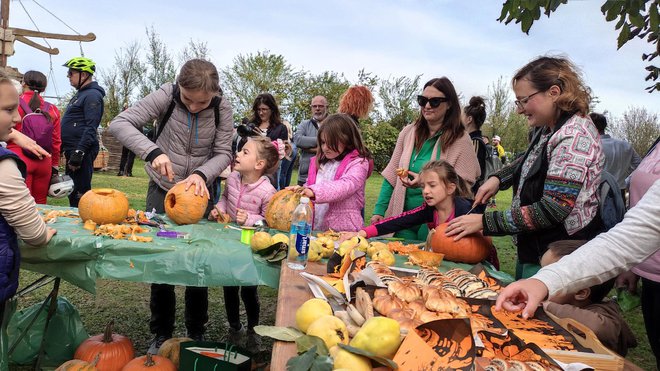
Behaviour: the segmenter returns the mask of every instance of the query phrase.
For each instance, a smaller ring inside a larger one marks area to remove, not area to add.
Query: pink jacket
[[[315,184],[317,173],[316,157],[311,158],[306,186],[314,192],[315,198],[314,203],[329,203],[329,208],[321,225],[315,225],[313,229],[322,230],[332,229],[338,231],[359,231],[364,225],[362,213],[365,203],[365,190],[367,178],[371,175],[373,168],[373,161],[360,157],[356,149],[343,158],[337,170],[334,181],[320,184]]]
[[[233,171],[228,177],[226,181],[226,185],[221,197],[216,207],[223,213],[228,213],[234,222],[236,219],[237,209],[243,209],[248,213],[248,217],[245,226],[253,226],[255,222],[264,218],[265,212],[269,202],[272,197],[276,192],[275,188],[271,185],[269,178],[263,176],[253,184],[241,184],[241,174],[237,171]]]

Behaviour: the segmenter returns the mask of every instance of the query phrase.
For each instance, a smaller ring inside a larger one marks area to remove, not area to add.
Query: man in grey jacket
[[[233,128],[231,107],[226,99],[222,99],[217,70],[210,62],[194,58],[184,64],[175,84],[166,84],[117,116],[109,126],[110,132],[125,146],[146,162],[145,169],[150,179],[147,194],[146,207],[148,211],[154,209],[159,213],[164,213],[164,201],[167,191],[177,183],[185,183],[187,188],[194,187],[195,193],[209,197],[209,188],[217,177],[232,162],[231,141]],[[155,335],[148,352],[155,355],[163,342],[173,336],[176,302],[174,286],[167,284],[152,284],[150,305],[151,311],[150,329]],[[198,340],[202,340],[208,318],[208,289],[204,287],[186,287],[185,300],[185,323],[188,337]],[[157,138],[152,141],[143,134],[141,126],[158,118]],[[213,205],[208,203],[207,213]],[[170,118],[165,117],[170,112]],[[158,263],[154,262],[156,270]]]
[[[317,137],[318,128],[320,124],[327,116],[327,101],[325,97],[321,96],[316,96],[311,100],[312,118],[304,121],[299,124],[293,140],[295,145],[300,149],[299,166],[298,185],[304,185],[306,181],[311,157],[315,156],[318,148]]]

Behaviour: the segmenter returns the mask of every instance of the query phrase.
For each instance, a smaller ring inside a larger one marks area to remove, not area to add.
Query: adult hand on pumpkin
[[[471,214],[458,217],[450,221],[444,233],[448,236],[456,236],[453,241],[457,241],[464,237],[473,233],[481,232],[483,228],[482,214]]]
[[[154,159],[151,164],[153,168],[161,174],[161,176],[166,176],[170,182],[174,180],[174,173],[172,168],[172,164],[169,158],[166,154],[161,154]]]
[[[474,198],[473,207],[482,204],[486,204],[489,199],[495,195],[499,192],[500,181],[496,176],[492,176],[485,182],[480,186]]]
[[[185,183],[186,187],[185,189],[188,190],[192,186],[196,187],[194,193],[196,196],[199,195],[205,196],[208,200],[210,197],[208,190],[206,186],[206,182],[204,180],[200,175],[196,174],[192,174],[180,182],[178,183]]]
[[[370,220],[371,225],[372,224],[374,224],[380,221],[385,217],[381,215],[379,215],[373,214]]]
[[[237,224],[242,225],[244,225],[246,222],[248,218],[248,213],[243,209],[237,209],[236,220]]]
[[[408,177],[402,178],[401,180],[405,188],[418,188],[419,186],[419,174],[411,171],[408,171]]]
[[[499,311],[503,309],[510,312],[518,312],[522,310],[522,316],[526,319],[532,317],[539,305],[548,295],[548,288],[542,281],[532,278],[517,281],[505,287],[499,294],[496,301],[495,310]]]

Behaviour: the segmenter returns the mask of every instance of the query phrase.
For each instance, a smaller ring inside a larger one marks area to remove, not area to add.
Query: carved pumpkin
[[[291,221],[293,212],[300,202],[301,194],[288,189],[282,189],[275,194],[271,199],[266,209],[265,218],[269,227],[283,231],[289,232],[291,227]],[[313,211],[313,204],[310,200],[309,204]]]
[[[454,241],[455,236],[445,236],[445,230],[448,223],[443,223],[430,232],[427,241],[431,248],[434,252],[444,254],[444,260],[473,264],[483,261],[488,255],[493,241],[489,238],[484,236],[479,233],[472,234],[464,237],[457,241]]]
[[[97,367],[99,370],[110,371],[120,371],[129,362],[134,358],[134,349],[131,340],[122,335],[112,333],[114,322],[113,320],[107,325],[104,333],[90,337],[80,344],[75,353],[74,358],[84,361],[91,362],[97,357],[99,357]]]
[[[55,371],[97,371],[96,364],[99,359],[98,355],[92,363],[76,359],[68,361],[59,366]]]
[[[122,371],[140,371],[144,370],[153,371],[177,371],[177,366],[175,366],[173,362],[167,358],[156,355],[152,355],[148,352],[146,355],[134,359],[127,364],[122,368]]]
[[[165,341],[160,347],[158,352],[158,356],[168,358],[178,369],[180,360],[180,344],[183,342],[192,341],[193,339],[185,337],[178,338],[172,338]]]
[[[186,183],[179,183],[173,187],[167,192],[164,203],[166,215],[179,225],[188,224],[196,224],[203,216],[208,205],[208,200],[206,196],[202,195],[195,195],[195,187],[191,186],[186,192]]]
[[[117,224],[122,222],[128,216],[129,203],[126,195],[122,192],[114,189],[106,188],[88,190],[80,199],[78,208],[80,216],[83,222],[90,220],[98,224]]]

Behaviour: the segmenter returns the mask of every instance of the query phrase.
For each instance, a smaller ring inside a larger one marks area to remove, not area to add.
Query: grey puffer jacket
[[[138,156],[147,162],[145,169],[150,178],[164,190],[168,190],[176,183],[186,178],[193,173],[201,174],[209,186],[215,179],[231,162],[231,140],[233,128],[232,117],[232,109],[227,99],[222,99],[219,109],[220,115],[220,123],[216,129],[214,109],[210,107],[196,114],[191,113],[177,101],[171,116],[155,143],[142,134],[142,127],[156,119],[160,122],[172,100],[173,85],[168,83],[119,114],[110,124],[109,129],[111,134]],[[172,183],[153,168],[149,162],[162,153],[166,154],[172,163],[175,176]]]

